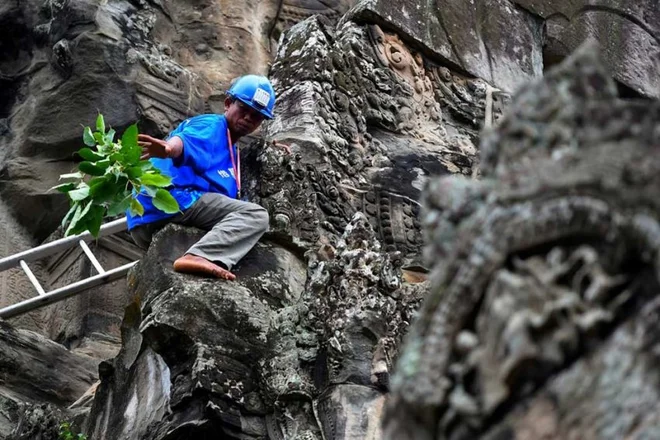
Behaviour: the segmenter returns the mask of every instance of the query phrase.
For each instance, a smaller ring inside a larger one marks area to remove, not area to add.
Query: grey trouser
[[[175,216],[156,222],[139,226],[130,231],[133,239],[139,247],[146,249],[150,243],[153,235],[169,223],[175,223],[180,225],[196,227],[209,232],[185,252],[223,265],[229,270],[244,256],[248,253],[266,231],[269,225],[269,217],[267,211],[262,207],[256,204],[233,199],[218,193],[206,193],[186,211]]]

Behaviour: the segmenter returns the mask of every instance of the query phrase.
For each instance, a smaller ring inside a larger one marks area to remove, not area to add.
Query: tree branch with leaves
[[[143,215],[144,209],[136,196],[141,193],[153,198],[154,207],[170,215],[179,212],[179,205],[167,189],[171,184],[171,177],[164,175],[148,160],[141,160],[142,150],[138,143],[138,130],[136,124],[129,126],[119,140],[115,141],[116,132],[111,127],[107,132],[103,115],[99,114],[96,121],[96,132],[89,127],[85,127],[83,133],[83,141],[86,146],[76,153],[83,159],[78,165],[78,172],[60,175],[60,179],[69,181],[51,188],[67,195],[70,201],[70,207],[61,224],[65,230],[65,236],[76,235],[88,231],[97,238],[104,218],[116,216],[128,210],[134,215]]]

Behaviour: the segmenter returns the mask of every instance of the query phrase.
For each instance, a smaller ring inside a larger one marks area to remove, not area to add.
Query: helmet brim
[[[240,101],[254,110],[259,112],[261,114],[267,119],[269,120],[273,119],[273,114],[268,112],[266,109],[257,107],[254,106],[253,103],[238,96],[232,96],[233,98],[238,100]]]

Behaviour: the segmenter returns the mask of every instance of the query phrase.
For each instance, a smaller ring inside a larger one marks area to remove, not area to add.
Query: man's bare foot
[[[209,275],[228,280],[235,280],[236,276],[231,272],[212,262],[201,257],[189,254],[186,254],[178,259],[173,263],[174,271],[182,273],[188,273]]]

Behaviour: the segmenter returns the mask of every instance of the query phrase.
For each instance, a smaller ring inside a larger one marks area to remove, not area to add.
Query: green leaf
[[[92,205],[91,201],[86,204],[84,208],[76,210],[66,231],[65,236],[75,235],[85,228],[84,224],[81,221],[87,213]],[[79,203],[78,207],[82,206]]]
[[[122,135],[121,142],[124,147],[131,147],[138,146],[138,131],[137,124],[133,124],[127,128]]]
[[[130,205],[130,209],[131,215],[136,216],[142,216],[144,213],[144,208],[140,202],[136,199],[135,198],[131,198]]]
[[[157,187],[147,186],[143,186],[141,187],[144,191],[145,193],[151,197],[155,197],[156,193],[158,189]]]
[[[96,166],[101,168],[105,170],[106,169],[111,165],[110,159],[105,159],[103,160],[97,161],[95,164]]]
[[[96,145],[96,143],[90,127],[86,127],[84,128],[83,137],[83,141],[86,145],[91,147]]]
[[[153,199],[153,203],[156,208],[164,212],[169,214],[173,214],[179,212],[179,206],[177,202],[171,194],[167,191],[163,189],[158,189]]]
[[[142,150],[138,143],[138,129],[136,124],[133,124],[126,129],[122,136],[121,141],[122,146],[121,151],[125,158],[126,164],[131,165],[139,163]]]
[[[159,174],[143,174],[139,179],[142,184],[151,186],[160,187],[166,187],[170,185],[172,180],[171,177]]]
[[[99,114],[96,121],[96,125],[97,131],[103,133],[101,134],[105,134],[105,127],[104,118],[102,114]]]
[[[117,152],[118,153],[114,153],[109,156],[110,163],[113,164],[117,162],[123,163],[124,161],[124,157],[121,153]]]
[[[69,183],[64,183],[50,188],[50,190],[56,190],[60,192],[64,193],[68,192],[72,190],[76,187],[76,183],[74,182],[67,182]]]
[[[93,178],[89,180],[88,185],[91,187],[98,185],[107,180],[107,177],[105,176],[96,176],[98,177],[93,177]]]
[[[152,163],[148,160],[143,160],[139,162],[138,166],[140,166],[144,173],[155,168]]]
[[[96,152],[89,148],[83,148],[78,151],[78,153],[84,160],[89,161],[96,161],[104,159],[104,156]]]
[[[93,205],[85,217],[84,221],[85,221],[84,229],[80,231],[81,233],[85,229],[89,231],[96,239],[97,238],[102,224],[103,218],[105,211],[105,207],[100,205]]]
[[[86,184],[83,183],[79,188],[68,192],[69,197],[75,202],[75,201],[79,201],[84,199],[88,197],[90,191],[90,187]]]
[[[75,203],[73,204],[72,204],[69,210],[62,220],[61,225],[63,227],[65,227],[73,217],[75,215],[76,211],[80,211],[81,207],[79,203]]]
[[[108,180],[104,177],[98,178],[91,180],[89,186],[89,194],[95,203],[99,203],[107,201],[113,199],[118,191],[121,191],[122,188],[118,188],[114,183]]]
[[[106,135],[105,138],[105,143],[107,144],[111,144],[114,142],[114,138],[116,134],[116,132],[114,129],[110,129]]]
[[[77,179],[81,179],[83,178],[83,174],[79,172],[74,172],[76,173],[71,173],[60,175],[59,179],[61,180],[64,179],[68,179],[72,178]]]
[[[80,163],[78,167],[81,172],[94,176],[100,176],[104,175],[105,171],[105,167],[101,167],[87,161],[85,161]]]
[[[136,179],[142,176],[143,175],[143,171],[141,167],[137,166],[133,166],[133,167],[128,168],[124,171],[129,179]]]
[[[108,206],[107,213],[108,216],[115,216],[123,213],[131,207],[131,200],[135,200],[129,196],[121,200],[113,203]]]
[[[103,145],[104,143],[104,134],[97,131],[93,133],[93,136],[96,142],[97,143]]]

